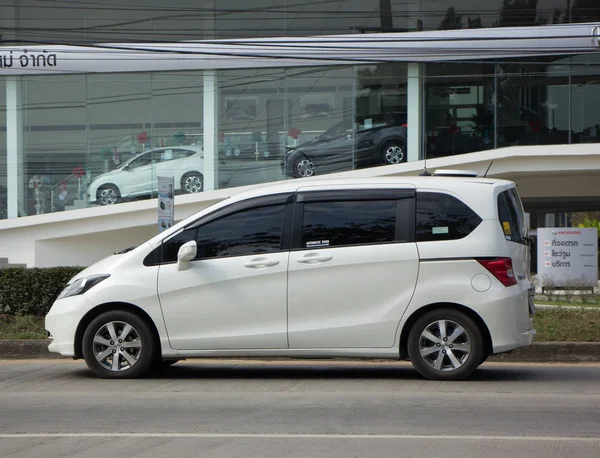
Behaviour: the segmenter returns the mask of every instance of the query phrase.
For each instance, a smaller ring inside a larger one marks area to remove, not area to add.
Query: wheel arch
[[[493,350],[491,335],[489,330],[483,319],[472,309],[466,306],[460,304],[448,302],[442,302],[438,303],[433,303],[422,307],[413,312],[406,321],[403,327],[400,335],[399,350],[400,359],[408,359],[408,338],[411,330],[417,320],[425,314],[431,311],[441,309],[452,309],[463,313],[473,320],[481,332],[484,343],[484,351],[486,356],[492,354]]]
[[[159,333],[153,320],[144,310],[137,306],[129,303],[121,302],[112,302],[99,305],[88,311],[80,321],[75,332],[74,343],[74,359],[81,359],[83,356],[82,346],[84,333],[91,322],[97,317],[103,313],[111,311],[127,311],[135,314],[145,321],[154,337],[158,349],[157,353],[162,355],[162,348]]]
[[[115,183],[111,181],[107,181],[97,185],[96,189],[95,194],[96,199],[100,199],[99,195],[102,190],[109,187],[113,187],[117,190],[118,194],[118,195],[122,197],[122,192],[120,187]]]
[[[377,148],[381,151],[383,147],[390,143],[398,141],[402,142],[406,148],[407,140],[406,138],[401,136],[402,135],[394,135],[392,136],[388,136],[381,138],[377,146]]]

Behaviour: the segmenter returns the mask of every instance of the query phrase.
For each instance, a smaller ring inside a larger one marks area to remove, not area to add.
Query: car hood
[[[329,149],[344,148],[352,145],[353,141],[352,137],[340,137],[335,139],[329,140],[324,140],[318,138],[305,143],[299,145],[295,147],[291,151],[313,151],[317,152]]]
[[[89,266],[72,278],[69,283],[80,278],[81,278],[96,274],[105,274],[110,273],[119,262],[123,255],[115,254],[107,257]]]
[[[117,169],[110,171],[97,176],[91,181],[93,182],[99,180],[101,180],[107,177],[110,177],[120,173],[123,170]]]

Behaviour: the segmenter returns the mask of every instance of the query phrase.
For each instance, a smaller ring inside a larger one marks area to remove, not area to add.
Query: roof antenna
[[[427,169],[426,163],[427,159],[427,152],[426,143],[424,143],[423,155],[424,159],[424,167],[423,171],[418,175],[421,176],[432,176],[432,175]]]
[[[490,163],[490,164],[487,169],[483,177],[484,178],[486,178],[488,173],[490,169],[493,164],[494,161],[492,160]]]

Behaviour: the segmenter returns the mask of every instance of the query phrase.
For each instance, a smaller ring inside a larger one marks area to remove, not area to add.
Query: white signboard
[[[598,279],[598,230],[594,228],[541,228],[537,229],[538,239],[538,273],[542,286],[569,287],[593,287],[597,285]]]
[[[169,228],[173,225],[174,217],[174,177],[158,177],[158,219],[159,233]]]

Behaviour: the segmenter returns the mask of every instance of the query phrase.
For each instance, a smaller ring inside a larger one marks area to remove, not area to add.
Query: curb
[[[529,346],[520,348],[509,353],[491,356],[488,361],[509,362],[536,362],[540,363],[563,362],[600,362],[600,343],[592,342],[536,342]],[[16,339],[12,340],[0,340],[0,359],[32,359],[37,358],[48,359],[65,358],[57,354],[50,353],[47,348],[50,342],[46,339]]]

